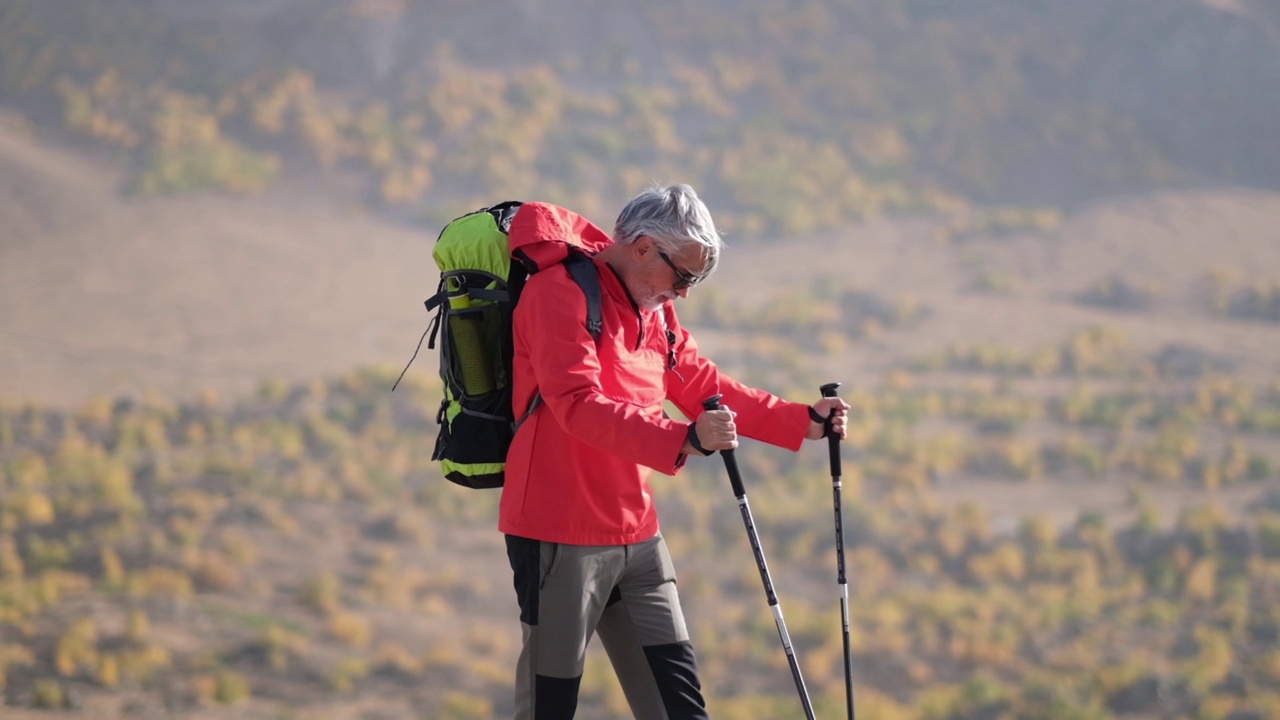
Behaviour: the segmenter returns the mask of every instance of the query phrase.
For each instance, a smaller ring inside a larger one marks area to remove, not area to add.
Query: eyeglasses
[[[676,279],[672,286],[674,290],[679,290],[691,287],[700,282],[707,276],[703,275],[693,275],[681,270],[664,251],[658,250],[657,254],[671,269],[675,275]]]

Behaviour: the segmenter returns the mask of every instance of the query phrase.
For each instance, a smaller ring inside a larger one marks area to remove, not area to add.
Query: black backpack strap
[[[512,423],[512,432],[513,436],[520,427],[533,413],[542,402],[542,397],[540,391],[536,390],[527,409],[523,415]]]
[[[580,251],[572,250],[564,263],[571,277],[582,290],[585,296],[587,304],[587,312],[586,325],[594,340],[599,341],[603,329],[602,312],[602,294],[597,267],[591,257]]]
[[[571,250],[568,257],[563,262],[570,276],[583,291],[587,304],[586,326],[593,339],[598,343],[603,330],[602,309],[602,294],[598,271],[592,258],[580,250]],[[513,432],[528,419],[542,402],[541,392],[536,390],[525,413],[512,424]]]
[[[504,290],[483,288],[478,287],[469,289],[467,293],[471,299],[478,300],[483,300],[500,303],[509,301],[510,295],[508,291]]]

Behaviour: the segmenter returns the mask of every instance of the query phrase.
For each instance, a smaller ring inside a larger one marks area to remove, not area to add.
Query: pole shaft
[[[840,449],[840,437],[832,431],[829,418],[826,431],[833,491],[834,522],[836,539],[837,569],[837,581],[841,596],[840,600],[846,693],[847,715],[850,720],[855,720],[855,710],[852,668],[851,640],[845,553],[842,502],[842,473]],[[828,383],[820,388],[822,397],[836,397],[840,383]],[[832,409],[830,417],[834,418],[836,410]]]
[[[770,608],[773,614],[777,628],[807,720],[817,720],[811,702],[789,635],[768,569],[766,560],[758,536],[742,479],[733,450],[722,450],[720,453],[725,465],[735,497],[737,498],[744,524]],[[715,410],[720,408],[718,395],[704,400],[703,405],[706,410]]]

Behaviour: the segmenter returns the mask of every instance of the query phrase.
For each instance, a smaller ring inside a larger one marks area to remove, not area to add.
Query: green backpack
[[[608,236],[576,214],[548,204],[509,201],[455,218],[439,234],[432,255],[442,274],[436,293],[424,302],[428,311],[435,314],[424,336],[431,335],[427,347],[433,349],[439,336],[440,375],[445,394],[437,415],[440,428],[433,454],[447,480],[471,488],[493,488],[503,486],[506,454],[519,423],[514,416],[512,391],[513,313],[527,276],[558,262],[564,264],[587,298],[587,328],[597,341],[602,330],[600,285],[597,270],[584,245],[598,247],[608,242]],[[562,237],[536,237],[512,248],[508,233],[520,210],[573,221],[564,225]],[[536,395],[521,422],[541,401]]]

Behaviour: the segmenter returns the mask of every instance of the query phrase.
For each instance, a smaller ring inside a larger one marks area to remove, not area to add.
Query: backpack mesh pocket
[[[507,386],[508,379],[504,370],[504,355],[503,321],[499,304],[491,301],[473,301],[464,292],[449,297],[444,319],[444,331],[449,337],[440,347],[446,356],[442,365],[447,380],[458,397],[467,399],[486,395]]]

